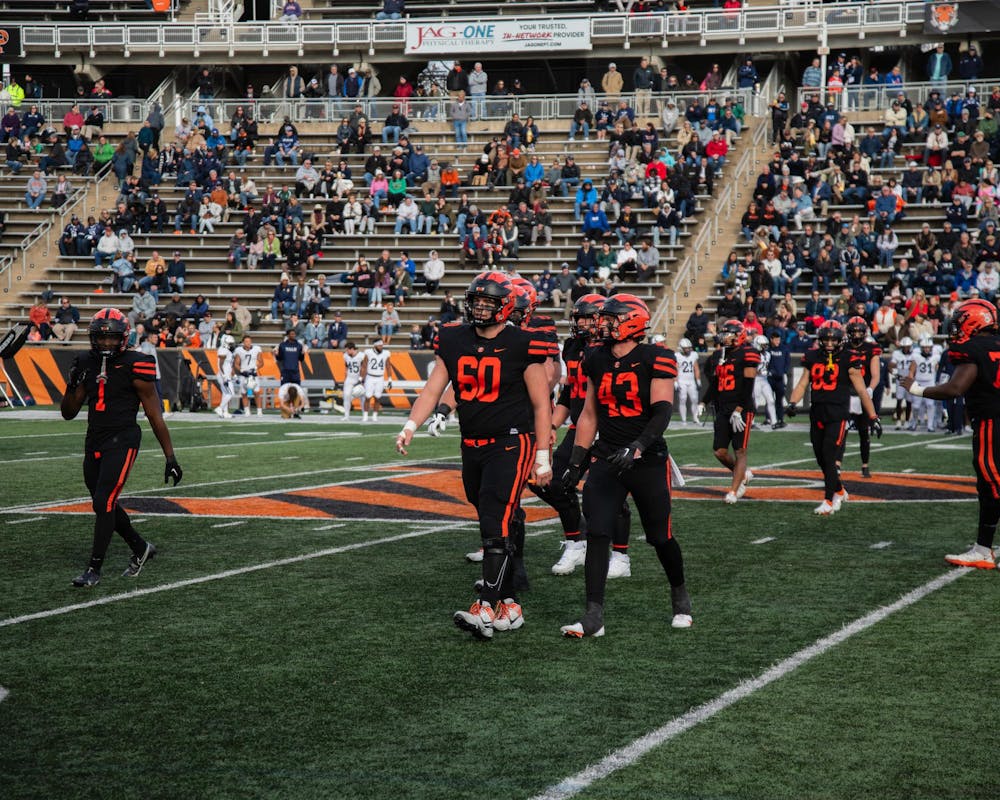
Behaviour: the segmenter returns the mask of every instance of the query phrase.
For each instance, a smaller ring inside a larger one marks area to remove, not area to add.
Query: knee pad
[[[504,556],[510,555],[513,551],[513,544],[510,537],[501,537],[497,538],[489,538],[483,540],[483,544],[484,554]]]

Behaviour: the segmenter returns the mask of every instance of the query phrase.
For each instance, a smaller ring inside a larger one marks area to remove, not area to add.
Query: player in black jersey
[[[817,344],[803,355],[803,372],[792,393],[786,412],[791,417],[797,413],[796,404],[802,400],[807,388],[811,388],[810,423],[810,437],[815,457],[824,475],[824,500],[813,512],[825,516],[837,512],[848,498],[840,477],[840,465],[843,458],[852,389],[859,399],[871,430],[880,438],[882,433],[881,423],[866,389],[864,378],[864,356],[845,346],[845,331],[839,322],[828,320],[817,329]]]
[[[523,623],[523,615],[512,586],[514,547],[513,520],[524,485],[529,478],[544,487],[552,478],[548,435],[551,429],[551,403],[544,366],[549,346],[522,329],[506,324],[514,305],[514,287],[502,272],[484,272],[473,281],[466,294],[466,323],[441,328],[435,367],[396,441],[397,450],[404,456],[418,427],[432,414],[449,380],[455,389],[462,442],[462,476],[467,499],[477,509],[484,554],[480,595],[468,610],[455,613],[454,624],[481,639],[491,639],[494,631],[517,630]]]
[[[685,586],[682,553],[672,531],[671,516],[670,468],[664,434],[671,415],[676,364],[672,351],[644,342],[650,317],[644,302],[631,294],[616,294],[605,301],[599,318],[604,345],[589,352],[582,367],[588,382],[587,395],[578,423],[570,464],[562,479],[566,486],[575,485],[589,459],[589,472],[584,489],[584,511],[588,521],[588,546],[585,563],[586,609],[581,621],[561,628],[564,637],[603,636],[603,615],[609,547],[622,504],[630,494],[639,512],[647,542],[653,546],[671,584],[673,627],[684,628],[692,626],[690,601]]]
[[[176,487],[183,474],[176,460],[155,387],[156,370],[154,360],[148,355],[127,349],[129,326],[127,318],[117,309],[105,308],[95,314],[89,325],[91,350],[87,355],[75,358],[68,376],[67,387],[61,403],[63,419],[74,420],[86,400],[88,404],[88,425],[85,443],[84,477],[96,514],[91,558],[88,567],[71,583],[78,587],[95,586],[99,581],[104,560],[113,532],[117,531],[133,552],[123,576],[136,577],[157,549],[137,533],[118,500],[139,451],[141,433],[136,417],[140,402],[166,458],[165,482],[171,479]]]
[[[870,338],[869,326],[863,317],[856,316],[849,319],[845,327],[848,346],[862,357],[862,373],[868,396],[873,399],[875,389],[879,384],[881,376],[881,362],[882,348]],[[860,397],[855,395],[850,398],[850,414],[859,438],[862,477],[871,478],[870,466],[871,434],[868,418],[862,412]]]
[[[705,393],[702,400],[703,404],[714,403],[714,426],[713,447],[715,458],[733,473],[730,490],[725,494],[725,502],[732,505],[745,495],[748,483],[753,479],[753,472],[749,469],[747,452],[754,415],[753,390],[761,358],[760,353],[748,344],[745,329],[737,319],[724,322],[715,339],[720,346],[707,360],[704,370]]]
[[[960,566],[987,569],[996,569],[996,559],[992,548],[997,526],[1000,521],[1000,337],[997,308],[990,302],[978,298],[967,300],[958,306],[951,320],[948,356],[956,369],[945,384],[927,387],[915,383],[913,377],[900,378],[900,383],[912,394],[936,400],[945,400],[964,395],[973,433],[973,462],[976,475],[979,506],[979,522],[976,544],[966,553],[945,556],[946,562]]]

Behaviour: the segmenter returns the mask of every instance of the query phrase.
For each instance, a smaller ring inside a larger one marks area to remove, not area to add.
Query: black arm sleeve
[[[642,432],[636,440],[640,450],[645,451],[658,439],[662,436],[668,425],[672,411],[672,403],[664,400],[650,404],[650,419]]]
[[[569,384],[564,384],[561,389],[557,402],[557,405],[562,406],[566,408],[570,408],[570,396],[571,390]]]
[[[754,390],[754,378],[745,378],[744,374],[742,381],[739,398],[739,405],[745,411],[752,411],[754,408],[753,394]]]

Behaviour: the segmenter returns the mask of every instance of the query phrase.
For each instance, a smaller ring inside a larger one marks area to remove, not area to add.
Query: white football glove
[[[447,424],[447,416],[440,413],[436,413],[432,415],[431,420],[428,426],[428,433],[433,437],[437,437],[446,430]]]
[[[742,416],[741,412],[733,411],[730,417],[730,424],[734,431],[738,432],[742,432],[745,430],[746,424]]]
[[[697,407],[697,414],[699,418],[705,416],[706,407],[704,403],[699,403]]]

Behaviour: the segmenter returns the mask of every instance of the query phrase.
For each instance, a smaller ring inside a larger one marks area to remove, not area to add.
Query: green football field
[[[676,493],[673,528],[682,546],[696,623],[691,630],[672,630],[666,578],[634,522],[631,577],[609,583],[605,638],[562,640],[558,629],[583,611],[583,574],[553,577],[549,567],[560,556],[558,523],[530,497],[524,628],[482,644],[453,627],[451,613],[469,604],[478,568],[463,559],[479,542],[474,521],[459,495],[456,430],[437,440],[420,434],[406,460],[392,450],[401,419],[364,427],[313,416],[301,421],[180,414],[168,421],[185,475],[180,487],[163,487],[163,459],[149,429],[122,502],[160,553],[135,581],[119,577],[129,553],[116,536],[99,586],[85,591],[69,586],[89,556],[91,523],[80,471],[84,423],[0,414],[0,523],[5,567],[0,606],[0,797],[203,798],[600,798],[997,800],[1000,775],[992,757],[998,734],[995,674],[1000,648],[995,622],[1000,593],[996,572],[954,570],[942,555],[965,550],[975,537],[976,511],[969,438],[887,432],[874,450],[872,481],[862,481],[853,433],[845,462],[847,488],[855,497],[833,518],[812,515],[822,493],[804,426],[752,434],[750,463],[759,472],[744,502],[725,506],[708,428],[671,426],[667,442],[690,483]]]

